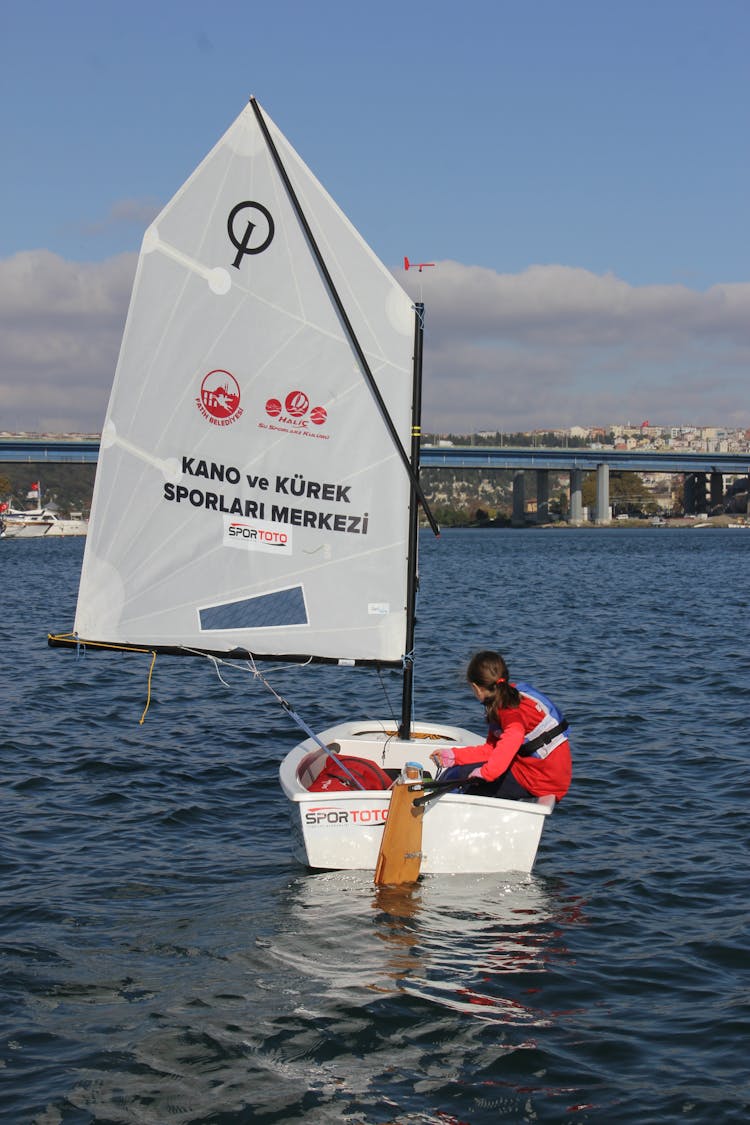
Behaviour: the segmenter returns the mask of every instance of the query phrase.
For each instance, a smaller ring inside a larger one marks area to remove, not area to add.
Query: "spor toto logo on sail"
[[[201,414],[212,424],[223,426],[232,424],[240,418],[243,412],[240,403],[240,390],[238,382],[232,374],[222,369],[214,369],[204,376],[196,403]]]
[[[322,426],[327,420],[327,410],[322,406],[315,406],[310,408],[310,399],[302,390],[292,390],[286,396],[283,403],[277,398],[270,398],[265,405],[265,409],[268,416],[288,424],[305,427],[310,421],[316,426]]]

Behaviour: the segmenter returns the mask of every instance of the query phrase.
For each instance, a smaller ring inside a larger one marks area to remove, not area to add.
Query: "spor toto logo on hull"
[[[222,369],[215,369],[206,374],[201,382],[200,393],[196,400],[196,404],[201,414],[212,424],[222,426],[230,425],[239,419],[243,412],[240,403],[240,390],[238,382],[230,372]]]
[[[265,411],[269,417],[291,426],[306,428],[310,422],[317,427],[324,425],[328,417],[326,409],[320,405],[310,408],[310,400],[306,393],[298,389],[288,392],[283,402],[277,398],[269,398],[265,405]]]

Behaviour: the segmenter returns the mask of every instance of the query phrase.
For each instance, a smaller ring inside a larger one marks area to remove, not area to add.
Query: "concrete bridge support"
[[[550,516],[550,508],[549,504],[550,496],[550,491],[549,484],[550,474],[549,470],[536,470],[536,485],[537,507],[536,521],[541,524],[549,522]]]
[[[511,521],[513,526],[523,526],[525,523],[525,475],[523,470],[516,470],[513,477],[512,498],[512,517]]]
[[[710,512],[719,507],[723,508],[724,500],[723,475],[717,471],[710,474],[709,486],[710,502]]]
[[[706,495],[707,475],[701,472],[686,474],[684,478],[684,488],[683,499],[685,515],[694,515],[707,512],[707,499]]]
[[[598,524],[610,523],[609,465],[606,463],[602,463],[597,466],[596,497],[595,522]]]
[[[574,525],[581,524],[583,520],[582,489],[582,482],[583,474],[581,469],[573,468],[570,472],[570,501],[568,522]]]

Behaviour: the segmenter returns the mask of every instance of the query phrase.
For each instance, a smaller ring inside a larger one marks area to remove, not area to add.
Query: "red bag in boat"
[[[354,777],[368,790],[381,790],[390,788],[393,780],[379,765],[371,760],[347,756],[340,756],[339,760]],[[330,757],[321,772],[308,788],[313,792],[327,792],[345,790],[357,790],[357,786],[337,762]]]

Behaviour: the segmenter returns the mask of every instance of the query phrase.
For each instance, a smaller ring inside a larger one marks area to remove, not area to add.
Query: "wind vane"
[[[412,263],[405,255],[404,260],[404,268],[407,272],[411,268],[417,268],[420,273],[427,267],[432,267],[436,264],[432,262]]]

